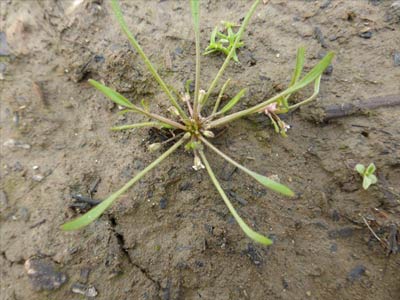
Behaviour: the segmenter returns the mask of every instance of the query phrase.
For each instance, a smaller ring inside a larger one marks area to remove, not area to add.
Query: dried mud
[[[276,241],[272,247],[262,247],[246,238],[229,213],[204,171],[193,172],[191,155],[180,150],[129,191],[100,219],[83,230],[70,233],[60,231],[60,225],[76,216],[78,212],[70,208],[73,194],[96,190],[94,199],[103,199],[158,156],[145,148],[149,142],[163,137],[144,129],[121,133],[108,130],[112,125],[137,121],[137,116],[118,117],[116,107],[86,83],[89,77],[102,81],[135,101],[148,98],[154,111],[166,111],[168,102],[122,34],[112,15],[107,0],[55,1],[2,0],[0,4],[1,21],[0,92],[1,109],[0,232],[1,299],[142,299],[400,299],[400,256],[387,250],[374,236],[363,220],[363,216],[383,241],[390,240],[394,250],[399,238],[400,218],[400,126],[398,106],[375,109],[366,114],[340,118],[329,123],[315,123],[316,105],[304,107],[285,117],[292,127],[286,139],[275,134],[265,116],[259,115],[233,123],[215,142],[219,148],[255,171],[275,176],[298,192],[296,198],[288,199],[269,192],[216,157],[209,158],[239,212],[256,229]],[[318,105],[344,104],[373,97],[400,93],[400,69],[395,60],[400,50],[400,17],[394,1],[271,1],[260,5],[244,37],[246,46],[238,52],[241,64],[231,64],[225,76],[234,79],[230,97],[242,87],[249,87],[249,94],[239,106],[243,108],[272,95],[289,82],[297,47],[307,46],[306,68],[310,69],[327,50],[334,50],[337,55],[329,72],[323,78]],[[140,1],[123,1],[127,23],[168,83],[179,89],[194,76],[195,52],[188,1]],[[211,29],[222,20],[240,21],[251,3],[247,1],[202,1],[202,48],[206,47]],[[366,163],[376,163],[379,182],[366,191],[362,189],[360,177],[353,170],[355,163]],[[202,86],[206,87],[223,61],[223,56],[212,55],[203,58]],[[44,272],[51,272],[63,279],[58,281],[46,273],[46,284],[41,288],[28,262],[45,262]],[[304,98],[311,89],[297,94],[296,99]]]

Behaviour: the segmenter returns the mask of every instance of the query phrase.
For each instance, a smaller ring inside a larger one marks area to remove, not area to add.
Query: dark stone
[[[395,66],[400,66],[400,52],[396,51],[395,51],[393,55],[394,65]]]
[[[97,63],[102,63],[106,60],[105,59],[103,55],[95,55],[94,57],[94,61]]]
[[[7,56],[11,54],[8,47],[6,38],[6,34],[4,32],[0,32],[0,56]]]
[[[224,180],[226,181],[230,181],[232,176],[235,172],[237,169],[236,167],[232,165],[227,162],[224,162],[220,172],[219,173],[219,177]]]
[[[163,198],[161,198],[159,204],[160,208],[162,209],[166,209],[167,205],[167,199]]]
[[[286,279],[284,278],[282,278],[282,285],[285,290],[289,288],[289,285]]]
[[[176,49],[175,47],[174,53],[179,56],[182,55],[183,55],[183,49],[181,47],[177,47]]]
[[[24,266],[33,287],[36,291],[49,290],[55,290],[61,287],[67,280],[67,274],[57,271],[53,263],[44,259],[34,259],[29,259],[25,262]]]
[[[333,71],[333,65],[331,64],[324,70],[323,74],[326,75],[331,75]]]
[[[347,238],[351,237],[354,233],[354,229],[350,227],[343,227],[345,228],[335,229],[337,230],[332,230],[328,232],[328,236],[330,239],[341,238]]]
[[[0,63],[0,73],[3,74],[4,74],[7,69],[7,65],[5,63],[1,62]]]
[[[347,277],[347,278],[350,282],[354,282],[356,280],[360,280],[365,273],[366,269],[366,267],[362,265],[358,265],[352,269],[349,273]]]
[[[330,250],[332,253],[336,253],[338,248],[336,243],[334,243],[330,246]]]
[[[227,194],[238,202],[242,205],[244,206],[248,204],[248,201],[241,197],[237,194],[230,190],[230,191],[227,192]]]
[[[88,281],[89,275],[91,270],[88,268],[82,268],[80,271],[80,282],[85,283],[85,285]]]
[[[366,39],[370,39],[372,37],[372,33],[371,31],[367,31],[365,32],[361,32],[359,35],[360,37]]]
[[[338,36],[334,35],[331,35],[328,37],[329,41],[334,41],[338,39]]]
[[[314,30],[314,37],[320,44],[323,48],[327,48],[327,44],[326,44],[324,36],[320,28],[319,27],[315,27]]]
[[[334,222],[338,222],[340,220],[340,216],[339,212],[335,209],[333,209],[331,213],[331,218]]]
[[[332,0],[327,0],[323,1],[323,2],[320,6],[321,9],[323,9],[327,8],[330,4]]]
[[[204,263],[205,262],[201,261],[196,260],[195,263],[196,267],[200,267],[198,268],[204,267]]]
[[[249,243],[247,246],[247,249],[244,251],[245,253],[255,265],[260,265],[262,262],[262,258],[260,254],[257,250],[253,244]]]
[[[6,193],[2,190],[0,190],[0,210],[8,206],[8,198]]]
[[[193,185],[189,182],[183,182],[179,187],[180,191],[184,191],[189,190],[192,186]]]

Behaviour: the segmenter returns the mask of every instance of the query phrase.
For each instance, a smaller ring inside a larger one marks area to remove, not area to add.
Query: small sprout
[[[238,27],[231,22],[224,21],[220,22],[225,26],[226,35],[221,32],[219,31],[217,25],[212,32],[210,38],[210,42],[203,55],[206,55],[217,52],[223,52],[227,57],[234,46],[235,41],[237,38],[239,32],[234,33],[232,27]],[[238,41],[233,53],[232,58],[235,62],[239,62],[236,52],[236,48],[237,49],[244,46],[244,42]]]
[[[363,187],[366,191],[368,189],[370,185],[378,183],[377,182],[377,178],[374,174],[374,173],[376,170],[374,163],[370,163],[370,164],[366,169],[365,166],[362,164],[358,164],[355,166],[355,170],[363,177]]]

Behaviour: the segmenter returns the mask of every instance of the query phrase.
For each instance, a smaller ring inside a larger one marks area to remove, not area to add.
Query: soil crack
[[[140,271],[145,277],[147,279],[152,282],[155,286],[158,294],[161,290],[161,286],[159,282],[155,279],[154,279],[149,270],[141,266],[135,262],[132,259],[128,249],[125,245],[125,240],[124,235],[117,231],[116,227],[118,226],[116,219],[112,216],[110,214],[109,218],[112,232],[117,240],[119,248],[129,263],[130,264],[140,270]],[[156,298],[161,299],[159,296]]]

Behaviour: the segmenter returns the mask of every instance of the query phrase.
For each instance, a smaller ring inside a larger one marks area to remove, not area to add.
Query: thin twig
[[[388,248],[388,245],[380,238],[379,237],[370,226],[368,222],[363,215],[362,218],[364,222],[368,228],[377,240],[386,248]]]

